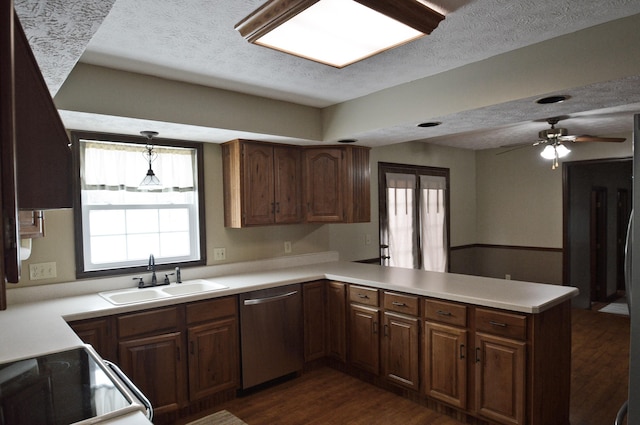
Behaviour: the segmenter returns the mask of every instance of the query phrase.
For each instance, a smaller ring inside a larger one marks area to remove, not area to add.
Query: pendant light
[[[159,178],[155,174],[152,168],[152,163],[157,157],[157,153],[153,151],[152,138],[158,135],[160,133],[153,131],[142,131],[139,133],[147,138],[147,143],[145,147],[145,151],[142,153],[148,163],[149,168],[144,178],[140,184],[138,188],[141,190],[150,190],[159,189],[162,187]]]

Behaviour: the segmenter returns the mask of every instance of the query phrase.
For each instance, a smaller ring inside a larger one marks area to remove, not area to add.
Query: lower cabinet
[[[185,385],[186,381],[184,372],[186,359],[184,357],[183,336],[182,332],[171,332],[152,336],[138,337],[119,342],[119,364],[122,369],[134,383],[149,399],[154,407],[154,413],[159,414],[165,413],[179,409],[186,399]]]
[[[187,336],[188,344],[189,398],[193,401],[226,390],[238,388],[239,382],[239,342],[237,314],[237,302],[235,297],[224,298],[191,303],[186,305]]]
[[[239,386],[239,344],[237,310],[237,298],[233,296],[94,319],[73,322],[69,324],[84,342],[92,345],[101,356],[115,361],[133,382],[151,400],[156,417],[179,410],[193,403],[226,390],[236,390]],[[108,356],[110,349],[114,354]]]
[[[423,340],[424,349],[425,395],[462,409],[467,409],[467,354],[468,350],[467,307],[463,305],[433,300],[424,300],[424,310],[425,320]]]
[[[384,291],[383,296],[383,327],[381,343],[382,363],[382,373],[387,381],[417,391],[420,387],[420,370],[419,366],[420,336],[419,297]]]
[[[375,289],[351,285],[349,287],[349,336],[348,343],[350,364],[361,369],[376,375],[380,373],[380,315],[378,291]]]
[[[347,358],[346,325],[346,284],[342,282],[332,281],[326,281],[326,350],[328,356],[345,364]]]
[[[169,307],[117,316],[118,334],[118,364],[131,380],[149,399],[154,407],[154,413],[161,414],[177,410],[187,401],[186,353],[184,346],[184,334],[180,321],[181,307]]]

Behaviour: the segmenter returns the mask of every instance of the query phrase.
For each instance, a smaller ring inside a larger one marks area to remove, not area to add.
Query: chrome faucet
[[[153,286],[157,285],[157,279],[155,267],[155,259],[153,255],[154,254],[150,254],[149,259],[147,270],[152,271],[152,275],[151,284]]]

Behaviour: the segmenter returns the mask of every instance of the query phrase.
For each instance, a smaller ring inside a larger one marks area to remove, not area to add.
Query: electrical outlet
[[[45,263],[29,264],[29,276],[30,280],[35,280],[57,278],[57,273],[56,262],[49,262]]]
[[[214,248],[213,254],[214,252],[214,260],[217,261],[221,261],[226,259],[226,249],[224,248]]]
[[[287,253],[291,253],[292,251],[291,241],[285,241],[284,244],[284,252]]]

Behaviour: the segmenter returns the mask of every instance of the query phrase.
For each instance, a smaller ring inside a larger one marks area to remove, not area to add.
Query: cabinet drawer
[[[236,297],[224,297],[226,298],[215,299],[191,303],[186,305],[186,316],[187,324],[191,324],[205,321],[209,321],[224,317],[235,316],[237,311],[237,301]]]
[[[177,307],[170,307],[124,315],[117,317],[119,337],[120,339],[141,335],[155,333],[176,331],[179,323]]]
[[[426,299],[424,305],[425,316],[426,320],[438,322],[463,327],[467,327],[467,307],[464,305],[448,302]]]
[[[385,310],[392,311],[414,316],[419,316],[419,299],[417,296],[413,296],[391,292],[387,292],[385,291],[383,295],[383,305]]]
[[[378,291],[379,290],[371,288],[349,285],[349,298],[351,302],[373,306],[379,306]]]
[[[478,308],[477,307],[475,316],[476,324],[476,330],[496,335],[524,340],[527,338],[527,316]]]

